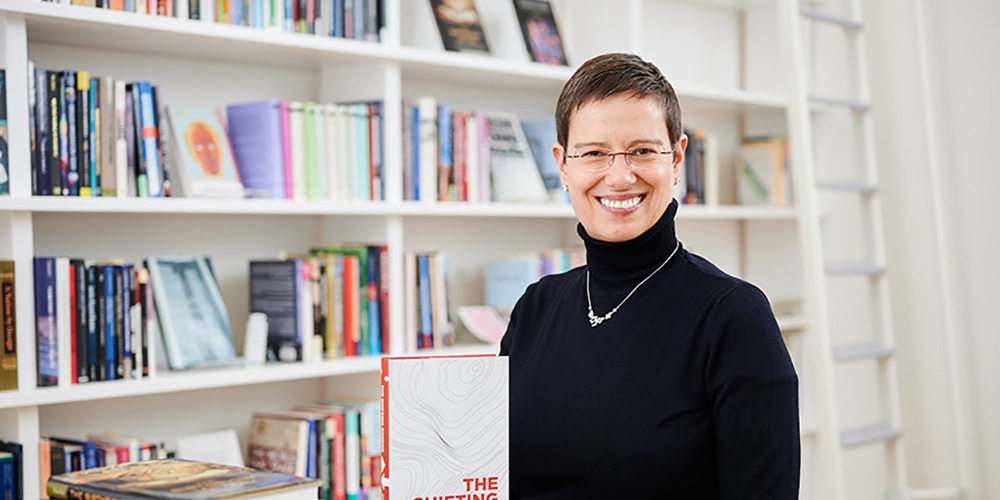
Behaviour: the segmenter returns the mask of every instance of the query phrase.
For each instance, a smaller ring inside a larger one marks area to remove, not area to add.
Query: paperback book
[[[441,35],[444,48],[449,51],[489,53],[489,49],[474,0],[429,0]]]
[[[382,441],[382,499],[387,500],[425,498],[485,498],[503,500],[509,498],[509,366],[507,357],[489,356],[440,356],[421,357],[383,358],[381,367]]]
[[[532,61],[560,65],[568,65],[566,57],[550,3],[545,0],[514,0],[514,5],[527,49]]]
[[[211,463],[173,459],[166,459],[124,463],[113,466],[96,468],[54,476],[49,479],[46,490],[51,499],[130,499],[199,500],[243,498],[294,500],[315,500],[320,481],[290,475]]]

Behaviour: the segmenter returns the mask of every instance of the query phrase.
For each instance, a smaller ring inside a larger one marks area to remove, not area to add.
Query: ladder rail
[[[832,500],[845,500],[841,449],[834,380],[831,339],[829,332],[829,316],[819,222],[819,207],[816,192],[812,153],[813,149],[807,79],[800,36],[802,31],[798,0],[778,0],[779,25],[788,85],[788,99],[787,118],[789,125],[790,150],[797,201],[799,235],[803,258],[804,292],[807,305],[810,335],[816,343],[809,358],[814,367],[814,375],[819,379],[817,385],[817,414],[819,449],[825,451],[823,461],[827,463],[824,489]]]
[[[921,86],[921,103],[924,116],[925,141],[931,189],[931,207],[937,256],[937,270],[941,288],[941,307],[944,323],[943,333],[948,363],[949,380],[959,491],[967,491],[970,484],[961,378],[958,368],[957,322],[953,298],[952,274],[944,214],[944,207],[938,148],[938,133],[936,129],[932,97],[924,6],[924,0],[914,0],[918,67]]]
[[[882,414],[891,427],[898,429],[902,427],[899,393],[898,367],[895,357],[879,358],[878,368],[882,407]],[[878,315],[875,327],[883,346],[895,349],[895,338],[891,313],[891,304],[888,278],[882,277],[870,280],[876,297]],[[856,125],[855,129],[863,146],[866,181],[879,185],[878,165],[875,150],[875,139],[873,113],[853,114]],[[866,233],[869,238],[874,261],[885,265],[886,255],[881,195],[878,191],[867,198],[868,213]],[[868,70],[865,32],[859,31],[848,38],[856,73],[854,81],[856,86],[855,98],[863,102],[871,102],[871,95]],[[905,499],[907,484],[902,438],[885,442],[888,484]],[[850,0],[850,14],[852,19],[861,20],[865,17],[861,0]]]

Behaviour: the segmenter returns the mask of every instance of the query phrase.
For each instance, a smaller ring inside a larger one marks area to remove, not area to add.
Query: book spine
[[[80,197],[92,197],[91,180],[91,168],[90,159],[91,151],[90,128],[90,76],[88,71],[77,71],[75,81],[77,102],[76,111],[76,140],[78,152],[77,159],[78,184],[77,192]]]
[[[378,284],[380,295],[380,310],[381,320],[380,324],[381,330],[381,353],[387,354],[391,353],[390,332],[389,287],[390,289],[389,262],[389,257],[387,245],[383,245],[378,248],[379,270]]]
[[[281,129],[281,135],[284,187],[284,198],[290,200],[294,198],[294,178],[292,160],[291,127],[291,113],[289,109],[289,103],[286,101],[281,101],[279,106]]]
[[[381,480],[381,497],[385,499],[391,498],[389,494],[389,485],[390,473],[389,466],[390,462],[389,435],[390,410],[389,399],[389,388],[391,373],[391,364],[390,360],[382,357],[381,362],[380,393],[381,415],[381,426],[380,455],[382,463],[382,476],[385,480]]]
[[[137,83],[139,93],[140,121],[138,127],[140,131],[142,157],[146,166],[148,196],[153,197],[163,197],[163,171],[159,162],[158,141],[156,111],[153,101],[151,83],[143,81]]]
[[[98,344],[98,330],[97,285],[97,268],[93,265],[86,265],[86,321],[88,358],[88,378],[91,382],[99,380],[98,364]]]
[[[121,326],[123,343],[122,344],[122,358],[123,374],[125,379],[130,379],[134,378],[134,354],[132,328],[130,315],[132,296],[132,265],[124,265],[119,268],[121,276],[120,293],[115,296],[120,298],[121,306]]]
[[[51,194],[50,173],[52,154],[53,122],[51,116],[51,110],[49,102],[48,83],[47,72],[43,69],[35,69],[35,105],[36,145],[37,167],[34,177],[34,194],[42,196]]]
[[[63,83],[65,99],[65,112],[67,127],[67,162],[63,171],[62,182],[62,196],[78,196],[80,175],[79,168],[79,161],[78,116],[78,98],[76,90],[76,76],[74,72],[67,71],[63,73]]]
[[[151,87],[151,100],[155,121],[156,151],[162,177],[162,196],[170,197],[172,185],[170,178],[170,170],[168,160],[168,150],[166,146],[169,142],[169,127],[165,126],[163,120],[164,113],[163,112],[162,103],[159,98],[159,87],[155,85]]]
[[[366,310],[368,317],[368,353],[374,355],[382,352],[382,342],[381,323],[380,304],[381,300],[379,288],[380,272],[379,246],[369,246],[366,250],[368,254],[367,263],[366,306]]]
[[[141,352],[142,361],[141,366],[142,377],[147,379],[150,375],[150,364],[151,366],[148,332],[149,308],[148,271],[144,268],[138,270],[137,300],[139,304],[140,318],[139,332],[140,336]]]
[[[437,185],[438,193],[438,199],[442,201],[447,201],[451,200],[450,193],[452,162],[452,137],[451,128],[452,120],[450,107],[442,104],[438,106],[438,118],[437,122],[438,132],[438,144],[437,171],[438,181]]]
[[[73,280],[74,299],[72,305],[74,313],[74,338],[76,343],[74,351],[76,356],[74,372],[78,383],[85,383],[90,381],[89,362],[89,341],[87,311],[88,305],[86,267],[83,261],[78,259],[72,259],[70,263]]]
[[[419,339],[418,348],[424,349],[433,347],[432,336],[433,331],[431,313],[431,292],[430,290],[431,280],[429,272],[429,255],[418,255],[417,262],[419,301],[418,311],[419,313]]]
[[[131,495],[120,493],[109,493],[86,485],[65,483],[56,477],[52,477],[48,482],[46,488],[46,492],[49,498],[55,500],[141,500],[148,497]]]
[[[58,347],[56,333],[55,288],[55,259],[50,257],[34,257],[34,263],[36,336],[37,346],[38,386],[54,386],[58,384]]]
[[[115,321],[115,281],[114,270],[115,266],[111,265],[107,265],[103,267],[104,287],[103,293],[104,299],[104,307],[103,312],[105,331],[104,330],[105,346],[104,356],[107,381],[117,379],[118,370],[117,367],[117,347]]]
[[[101,92],[102,84],[100,79],[91,77],[90,82],[90,136],[90,181],[93,196],[102,196],[102,177],[104,157],[106,153],[103,146],[106,141],[103,124],[104,118],[102,111],[103,97]]]
[[[116,266],[108,266],[112,269],[113,277],[113,284],[111,301],[113,305],[114,341],[115,347],[114,351],[115,355],[115,379],[126,379],[126,361],[125,363],[126,335],[124,329],[124,305],[123,301],[124,287],[124,279],[122,266],[114,265]]]
[[[0,350],[0,391],[13,390],[18,389],[17,362],[15,287],[15,267],[13,261],[0,261],[0,333],[2,333],[2,350]]]
[[[58,361],[58,379],[60,388],[73,384],[72,360],[75,354],[72,349],[72,322],[69,292],[70,294],[71,284],[69,273],[69,259],[64,257],[58,257],[55,264],[56,280],[55,292],[56,302],[56,321]]]

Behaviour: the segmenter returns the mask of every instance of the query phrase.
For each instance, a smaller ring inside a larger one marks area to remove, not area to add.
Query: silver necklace
[[[627,296],[616,306],[603,316],[596,316],[593,310],[590,291],[590,275],[588,267],[586,278],[586,288],[588,304],[588,315],[590,326],[595,328],[605,321],[609,320],[612,316],[635,292],[635,291],[651,278],[669,262],[679,248],[680,243],[679,240],[675,248],[663,263],[631,290]]]

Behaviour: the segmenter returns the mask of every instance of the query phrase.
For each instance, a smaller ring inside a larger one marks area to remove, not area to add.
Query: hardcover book
[[[266,471],[202,462],[173,459],[134,462],[57,475],[49,479],[46,490],[51,499],[124,499],[201,500],[245,498],[284,500],[315,500],[320,481]]]
[[[7,141],[7,115],[6,94],[5,71],[0,68],[0,195],[9,193],[9,161],[7,157],[8,152]]]
[[[150,257],[146,262],[153,290],[154,303],[161,330],[166,357],[170,370],[185,369],[208,363],[216,363],[232,361],[236,359],[227,312],[216,281],[206,257],[181,256],[177,257]]]
[[[219,111],[212,109],[167,107],[166,112],[170,127],[172,148],[171,156],[175,159],[174,170],[179,176],[178,190],[181,196],[203,198],[243,198],[244,188],[239,176],[230,146],[228,135]]]
[[[490,112],[488,118],[488,125],[490,156],[490,168],[493,201],[512,202],[544,202],[548,200],[548,194],[519,120],[515,115],[508,113]]]
[[[381,367],[382,443],[382,498],[386,500],[424,498],[486,498],[500,500],[509,499],[509,370],[507,357],[489,356],[442,356],[433,357],[383,358]]]
[[[514,5],[527,49],[532,61],[560,65],[567,65],[566,57],[550,3],[545,0],[514,0]]]
[[[0,347],[0,391],[13,390],[18,389],[18,372],[16,336],[16,323],[15,266],[14,261],[0,261],[0,335],[2,335],[2,347]]]
[[[281,104],[276,99],[227,106],[227,111],[230,139],[238,170],[246,190],[251,197],[263,197],[282,200],[285,196],[285,186],[283,156]]]
[[[474,0],[429,0],[446,50],[451,51],[489,53],[489,49]]]

